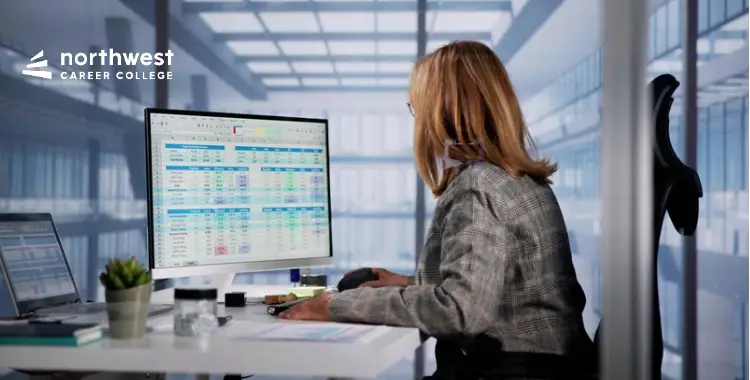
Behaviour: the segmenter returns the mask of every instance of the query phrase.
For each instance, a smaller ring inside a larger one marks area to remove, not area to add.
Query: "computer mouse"
[[[363,283],[377,280],[378,278],[377,274],[370,268],[363,268],[352,272],[342,278],[339,282],[337,286],[338,290],[341,292],[359,287]]]

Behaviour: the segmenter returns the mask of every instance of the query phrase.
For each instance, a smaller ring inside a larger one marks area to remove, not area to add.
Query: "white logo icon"
[[[34,70],[36,69],[45,67],[49,66],[46,59],[41,61],[34,62],[43,57],[43,50],[31,58],[31,63],[27,64],[25,70],[21,70],[23,75],[31,76],[40,78],[51,79],[52,77],[52,72],[45,70]]]

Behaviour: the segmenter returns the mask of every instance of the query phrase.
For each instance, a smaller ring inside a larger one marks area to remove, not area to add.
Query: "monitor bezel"
[[[56,225],[50,213],[9,213],[7,214],[0,214],[0,223],[15,222],[49,222],[52,227],[55,238],[63,256],[67,270],[73,284],[74,289],[72,293],[32,300],[18,301],[16,297],[16,293],[8,274],[5,264],[4,254],[0,251],[0,267],[5,283],[8,288],[15,311],[18,317],[30,314],[43,309],[70,303],[80,302],[81,299],[77,283],[71,269]]]
[[[167,109],[161,108],[145,108],[144,114],[146,153],[147,197],[147,239],[149,263],[149,268],[154,279],[165,279],[195,276],[229,274],[262,271],[290,269],[306,267],[327,266],[333,264],[332,213],[330,183],[330,147],[329,126],[328,119],[248,114]],[[153,206],[151,140],[151,114],[158,114],[205,117],[294,122],[307,123],[323,123],[325,128],[325,159],[327,195],[328,229],[329,256],[308,258],[296,258],[275,260],[253,261],[240,263],[222,264],[215,264],[179,267],[156,268],[154,255]]]

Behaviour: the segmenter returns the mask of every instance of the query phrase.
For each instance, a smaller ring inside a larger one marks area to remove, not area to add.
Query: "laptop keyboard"
[[[62,305],[46,311],[55,314],[86,315],[98,314],[106,312],[107,308],[106,303],[71,303],[73,304]],[[173,305],[149,304],[149,316],[154,316],[164,314],[169,312],[173,309]]]
[[[76,303],[72,304],[64,305],[57,307],[53,308],[55,313],[64,314],[94,314],[103,312],[107,310],[106,303]]]

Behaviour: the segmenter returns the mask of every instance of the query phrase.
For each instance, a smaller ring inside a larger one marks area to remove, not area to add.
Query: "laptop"
[[[0,214],[0,270],[9,291],[16,316],[21,318],[30,317],[60,316],[83,317],[87,319],[106,320],[106,303],[87,302],[79,293],[51,214],[39,213],[26,213],[22,214]],[[160,305],[152,304],[149,311],[150,316],[165,314],[172,310],[172,305]]]

